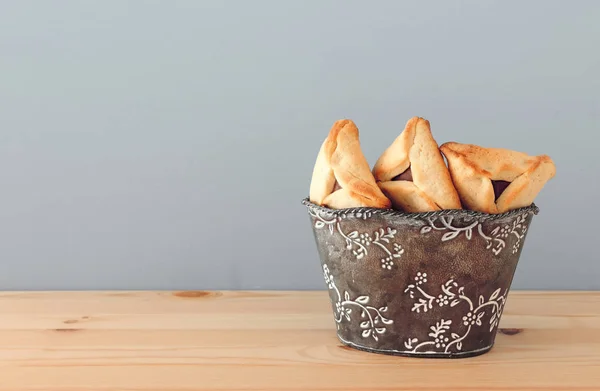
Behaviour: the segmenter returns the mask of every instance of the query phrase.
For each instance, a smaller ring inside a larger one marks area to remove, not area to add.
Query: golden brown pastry
[[[311,182],[309,199],[313,203],[335,209],[358,207],[391,208],[391,204],[376,184],[367,161],[363,154],[360,146],[358,129],[352,120],[345,119],[336,121],[332,127],[328,136],[323,143],[318,154],[314,168]]]
[[[394,208],[403,210],[407,212],[422,212],[446,209],[462,209],[460,200],[438,146],[431,133],[429,121],[420,117],[413,117],[407,122],[404,130],[383,153],[379,158],[373,168],[373,174],[379,186],[383,192],[391,201]]]
[[[555,176],[555,165],[548,155],[530,156],[524,153],[498,148],[485,148],[477,145],[449,142],[442,145],[440,149],[446,157],[451,175],[465,208],[492,214],[505,212],[514,209],[530,205],[548,180]]]

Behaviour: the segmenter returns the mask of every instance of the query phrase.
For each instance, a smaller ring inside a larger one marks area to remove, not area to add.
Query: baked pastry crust
[[[448,142],[439,147],[446,157],[451,175],[462,202],[466,208],[491,214],[502,213],[514,209],[528,206],[532,203],[547,181],[554,177],[556,172],[555,165],[548,155],[531,156],[524,153],[500,148],[487,148],[471,144],[464,144],[453,142]],[[494,189],[494,181],[505,181],[510,183],[497,199]]]
[[[330,130],[329,134],[322,144],[317,157],[313,171],[310,187],[309,199],[313,203],[335,209],[358,207],[391,208],[391,202],[378,187],[372,174],[368,163],[361,150],[358,129],[353,121],[346,119],[336,121]]]
[[[403,131],[382,154],[375,164],[372,171],[375,178],[383,192],[391,201],[394,208],[403,210],[407,212],[422,212],[446,209],[462,209],[459,197],[437,143],[431,133],[429,120],[419,117],[413,117],[407,122]],[[410,169],[412,180],[393,179]]]

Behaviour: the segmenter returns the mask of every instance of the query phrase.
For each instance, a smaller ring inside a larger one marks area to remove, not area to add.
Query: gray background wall
[[[513,286],[522,289],[600,289],[598,243],[600,160],[597,156],[600,104],[600,2],[594,1],[297,1],[265,0],[243,1],[1,1],[0,5],[0,289],[324,289],[308,218],[300,200],[307,195],[316,151],[335,119],[350,117],[359,125],[364,152],[371,165],[414,114],[428,118],[439,143],[451,140],[552,155],[559,172],[535,200],[541,210],[530,231]]]

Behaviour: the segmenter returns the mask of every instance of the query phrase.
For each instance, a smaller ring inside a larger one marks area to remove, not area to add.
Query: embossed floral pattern
[[[388,311],[388,307],[384,306],[377,308],[369,305],[370,297],[365,295],[361,295],[352,300],[349,293],[345,290],[343,298],[335,283],[327,264],[323,264],[323,272],[325,281],[328,285],[328,288],[336,293],[335,310],[334,318],[338,325],[342,322],[344,318],[348,321],[352,321],[351,314],[353,314],[353,308],[357,310],[360,314],[361,321],[359,327],[363,330],[361,334],[364,339],[370,337],[377,341],[379,340],[379,335],[384,334],[387,329],[387,325],[393,324],[393,320],[387,318],[382,314]]]
[[[452,278],[438,286],[439,276],[431,274],[447,272],[427,270],[427,263],[421,263],[421,269],[411,276],[404,292],[410,299],[408,304],[414,321],[422,317],[428,329],[405,335],[395,335],[399,330],[390,330],[399,313],[388,314],[388,295],[377,295],[350,293],[357,287],[349,283],[351,292],[340,290],[326,262],[323,262],[323,275],[332,298],[335,322],[337,326],[340,339],[344,342],[345,332],[353,334],[356,327],[361,335],[345,342],[371,350],[391,351],[401,353],[446,355],[472,353],[471,347],[472,339],[481,337],[480,328],[491,333],[498,325],[505,305],[508,289],[497,288],[491,294],[481,295],[473,294],[470,281],[459,282]],[[402,256],[413,257],[410,245],[415,238],[411,233],[403,244],[398,243],[400,227],[394,225],[377,227],[368,230],[356,229],[360,224],[345,224],[344,219],[368,219],[374,214],[368,211],[328,214],[309,209],[316,229],[324,230],[323,235],[339,235],[343,240],[345,250],[355,259],[365,262],[375,262],[376,268],[359,270],[378,270],[394,278]],[[414,224],[406,229],[415,229],[422,235],[438,232],[442,242],[448,242],[460,237],[467,240],[477,237],[493,255],[512,250],[515,255],[520,249],[528,228],[526,223],[529,213],[519,213],[509,222],[502,218],[503,222],[489,228],[488,224],[473,220],[458,218],[452,215],[418,216]],[[375,343],[390,334],[405,346],[390,350],[382,346],[389,346],[387,338],[383,345]],[[469,350],[463,352],[463,345],[468,341]],[[437,290],[427,285],[436,282]],[[384,302],[374,304],[373,298]],[[361,338],[371,343],[359,342]],[[342,326],[346,321],[349,328]],[[408,267],[414,263],[412,259]]]
[[[325,218],[317,213],[313,212],[309,210],[310,215],[316,218],[315,227],[320,229],[327,227],[332,235],[336,230],[345,240],[347,249],[355,256],[357,260],[363,259],[368,253],[370,247],[378,247],[383,253],[385,258],[381,258],[381,268],[385,270],[391,270],[395,266],[394,259],[400,258],[405,251],[401,244],[391,242],[397,233],[397,230],[389,227],[380,228],[372,234],[366,233],[361,233],[355,230],[348,233],[344,232],[340,224],[345,215],[340,216],[336,218]],[[371,216],[369,212],[356,214],[357,217],[366,219]]]
[[[430,327],[431,331],[428,335],[431,339],[421,342],[416,338],[408,338],[403,345],[413,353],[421,352],[428,353],[447,353],[453,351],[462,351],[462,342],[469,334],[473,327],[479,327],[483,325],[482,319],[487,313],[487,309],[490,309],[489,331],[491,332],[498,324],[506,300],[507,290],[500,296],[501,288],[496,289],[487,300],[480,294],[476,306],[471,298],[465,295],[465,289],[452,279],[441,285],[441,293],[436,296],[429,294],[420,286],[424,281],[423,276],[427,274],[418,272],[414,284],[409,284],[404,292],[409,294],[411,298],[417,298],[410,311],[417,312],[426,312],[432,309],[435,303],[441,306],[445,305],[449,302],[450,307],[454,307],[462,303],[466,303],[468,307],[462,319],[462,326],[467,326],[462,332],[458,324],[455,332],[451,332],[452,320],[441,319]]]
[[[512,248],[513,254],[518,252],[522,241],[527,231],[527,226],[525,222],[528,215],[529,214],[525,213],[517,216],[510,224],[499,225],[490,232],[489,235],[483,232],[483,227],[481,223],[477,221],[471,222],[462,227],[453,225],[454,216],[443,216],[430,218],[426,218],[427,224],[421,228],[421,234],[426,234],[433,231],[440,231],[445,232],[441,239],[443,242],[451,240],[462,234],[469,240],[472,239],[474,229],[486,242],[486,249],[490,249],[496,255],[500,254],[506,246],[507,239],[511,236],[515,236],[516,240]]]
[[[437,304],[441,307],[449,304],[449,298],[447,295],[439,294],[437,298],[435,300]]]
[[[442,242],[449,241],[456,238],[463,233],[469,241],[474,235],[474,229],[486,242],[486,249],[490,249],[496,255],[500,254],[506,246],[509,237],[514,236],[516,240],[512,247],[512,254],[517,253],[526,234],[528,228],[526,222],[528,213],[519,214],[511,223],[496,226],[489,234],[484,233],[482,224],[478,221],[472,221],[461,227],[453,225],[454,216],[442,216],[425,218],[426,224],[421,228],[420,233],[425,234],[435,231],[443,231]],[[346,247],[358,259],[363,259],[368,253],[367,248],[372,245],[379,247],[384,251],[385,256],[381,262],[386,264],[381,268],[391,270],[386,266],[394,266],[393,259],[400,258],[404,251],[400,244],[393,243],[390,250],[387,246],[395,236],[398,231],[389,227],[379,229],[372,234],[355,231],[344,233],[340,224],[343,219],[347,218],[346,213],[335,217],[326,218],[309,209],[309,214],[316,219],[315,227],[319,229],[327,227],[332,235],[336,231],[346,240]],[[354,213],[352,217],[366,219],[371,217],[372,213],[368,211]]]

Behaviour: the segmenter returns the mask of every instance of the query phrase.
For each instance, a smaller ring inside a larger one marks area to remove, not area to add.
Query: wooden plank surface
[[[0,295],[0,390],[103,390],[278,390],[495,390],[600,390],[600,292],[511,292],[500,326],[501,329],[520,329],[515,335],[499,334],[494,348],[490,353],[474,358],[455,360],[403,358],[362,352],[342,347],[335,336],[335,328],[326,292],[9,292]]]

